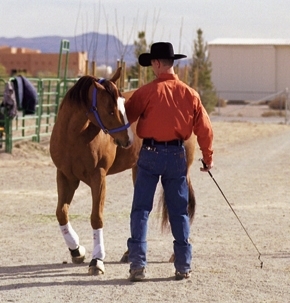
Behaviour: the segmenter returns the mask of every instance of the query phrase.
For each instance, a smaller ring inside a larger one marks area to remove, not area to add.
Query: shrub
[[[226,100],[218,98],[220,99],[217,100],[216,107],[226,107],[227,103]]]
[[[269,108],[277,110],[281,110],[285,109],[286,100],[286,96],[284,95],[280,95],[282,96],[279,96],[269,102]]]

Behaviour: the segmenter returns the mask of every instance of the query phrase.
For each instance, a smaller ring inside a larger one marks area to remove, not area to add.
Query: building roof
[[[13,47],[2,45],[4,46],[0,46],[0,53],[5,54],[18,54],[16,55],[23,54],[38,54],[42,52],[40,50],[27,48],[21,47]]]
[[[281,45],[290,46],[290,39],[252,39],[232,38],[218,38],[209,42],[208,45]]]

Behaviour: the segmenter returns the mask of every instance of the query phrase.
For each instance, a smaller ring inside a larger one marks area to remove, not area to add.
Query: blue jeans
[[[188,241],[189,237],[190,227],[189,219],[187,210],[188,202],[188,187],[186,179],[187,168],[186,157],[184,146],[171,146],[155,145],[155,150],[151,150],[143,146],[141,149],[138,161],[137,175],[132,206],[130,226],[131,230],[131,237],[127,242],[129,253],[130,269],[136,269],[147,266],[146,258],[147,244],[146,238],[147,232],[147,222],[153,206],[153,201],[158,181],[161,175],[161,181],[164,191],[168,211],[172,234],[174,238],[173,245],[175,256],[175,261],[174,265],[177,271],[184,273],[188,272],[190,268],[192,256],[192,247]]]

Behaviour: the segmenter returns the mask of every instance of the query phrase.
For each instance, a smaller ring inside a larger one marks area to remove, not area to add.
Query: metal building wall
[[[253,44],[249,45],[226,44],[220,45],[208,43],[209,48],[210,60],[212,63],[212,80],[220,97],[227,100],[259,100],[284,89],[290,84],[290,45],[257,45]]]
[[[276,87],[277,91],[281,91],[286,89],[284,88],[289,88],[290,90],[290,46],[277,46],[276,49],[276,79]]]

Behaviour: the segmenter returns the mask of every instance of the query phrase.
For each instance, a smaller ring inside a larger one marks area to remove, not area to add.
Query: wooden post
[[[179,73],[179,64],[177,64],[174,69],[176,74],[179,76],[180,76]]]
[[[143,72],[144,70],[143,76],[144,74],[143,81],[143,86],[146,82],[147,84],[148,74],[148,68],[146,67],[144,67]]]
[[[120,84],[121,86],[120,79],[121,78],[119,78],[116,83],[117,88],[120,89]],[[117,68],[121,67],[122,65],[123,64],[119,61],[121,60],[117,60]]]
[[[185,65],[184,70],[184,82],[187,83],[188,83],[188,67],[189,66]]]
[[[92,61],[91,65],[92,71],[91,75],[92,73],[92,76],[96,76],[96,65],[95,61]]]
[[[199,71],[198,66],[194,71],[194,81],[193,86],[195,87],[193,87],[198,93],[198,84],[199,82],[198,83],[199,78],[198,80],[199,76]]]
[[[139,88],[141,85],[141,65],[138,65],[138,83],[137,87]]]
[[[120,80],[120,91],[123,92],[125,88],[125,84],[126,72],[126,64],[123,60],[121,63],[122,68]]]
[[[85,75],[88,75],[89,73],[89,63],[87,59],[85,62]]]
[[[285,124],[289,123],[288,122],[288,110],[290,110],[289,101],[289,93],[288,88],[285,88]]]

